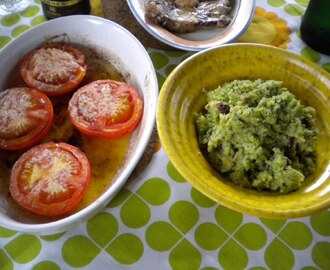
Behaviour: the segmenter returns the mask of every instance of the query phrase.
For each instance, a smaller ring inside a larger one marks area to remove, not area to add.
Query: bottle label
[[[89,0],[69,0],[65,1],[65,0],[61,1],[43,0],[41,0],[42,9],[44,14],[47,19],[51,19],[63,16],[71,15],[76,14],[89,14],[91,9]]]
[[[50,6],[55,7],[62,7],[71,6],[76,4],[82,1],[80,0],[76,0],[60,1],[43,0],[40,0],[44,3]]]

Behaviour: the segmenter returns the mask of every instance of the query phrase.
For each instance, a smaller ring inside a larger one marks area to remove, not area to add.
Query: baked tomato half
[[[49,131],[51,127],[53,119],[53,107],[51,102],[47,96],[41,92],[31,88],[23,87],[18,87],[16,88],[11,88],[4,91],[0,92],[0,148],[8,150],[16,150],[25,148],[34,145],[43,139]]]
[[[77,88],[84,78],[87,70],[87,66],[85,63],[85,56],[77,49],[71,46],[64,44],[48,44],[32,51],[23,57],[19,64],[19,68],[21,76],[27,85],[43,92],[49,96],[58,96]]]
[[[112,80],[99,80],[90,83],[77,90],[72,97],[69,103],[68,109],[70,118],[75,127],[83,133],[90,136],[97,137],[110,138],[108,139],[119,137],[125,134],[132,132],[138,124],[141,118],[143,110],[143,101],[138,92],[131,86],[125,83]]]
[[[83,197],[86,192],[89,183],[91,174],[89,161],[82,151],[71,145],[64,143],[60,143],[48,142],[34,147],[23,154],[14,165],[11,172],[9,189],[13,198],[19,205],[35,213],[45,216],[56,216],[66,214],[70,212],[76,207]]]

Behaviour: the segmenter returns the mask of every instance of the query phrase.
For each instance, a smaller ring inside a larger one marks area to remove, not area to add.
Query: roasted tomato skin
[[[19,64],[19,69],[21,76],[27,85],[45,93],[47,96],[56,96],[64,94],[76,89],[83,80],[87,71],[87,66],[85,62],[85,57],[78,49],[66,44],[47,44],[39,48],[33,50],[23,57]]]
[[[40,91],[26,87],[17,87],[8,89],[0,93],[0,149],[11,150],[17,150],[29,147],[39,142],[46,136],[50,129],[53,121],[53,116],[54,116],[52,103],[48,97]]]
[[[110,139],[119,137],[132,132],[140,122],[143,112],[143,100],[137,91],[131,86],[126,83],[112,80],[99,80],[90,83],[82,87],[76,91],[70,100],[68,110],[70,118],[74,126],[81,132],[89,136],[96,137],[100,137]]]
[[[74,210],[81,200],[86,192],[91,178],[91,171],[89,161],[82,151],[76,147],[65,143],[59,143],[50,142],[38,145],[25,152],[16,162],[13,167],[11,172],[9,189],[13,199],[22,207],[42,216],[57,216],[67,214]]]

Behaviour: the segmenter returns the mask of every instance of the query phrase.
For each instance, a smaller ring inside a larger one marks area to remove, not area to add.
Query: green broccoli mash
[[[316,137],[318,132],[315,126],[315,109],[301,104],[299,100],[283,86],[283,82],[271,80],[266,81],[258,80],[253,81],[247,80],[236,80],[225,84],[206,94],[208,102],[203,111],[196,116],[196,122],[199,144],[212,166],[238,186],[260,190],[271,190],[286,193],[296,190],[300,187],[306,176],[312,173],[315,167],[315,151]]]

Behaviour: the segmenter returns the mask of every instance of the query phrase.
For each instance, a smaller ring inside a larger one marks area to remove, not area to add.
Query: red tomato
[[[11,172],[9,189],[13,198],[18,204],[27,209],[40,215],[47,216],[55,216],[65,214],[70,212],[76,207],[83,197],[86,192],[90,179],[90,165],[86,156],[77,148],[71,145],[64,143],[59,143],[50,142],[33,147],[19,158],[13,167]]]
[[[68,92],[78,87],[78,86],[82,81],[85,76],[87,68],[84,55],[78,50],[68,45],[52,44],[48,44],[32,51],[23,57],[19,66],[21,76],[27,85],[43,92],[49,96],[57,96]]]
[[[31,88],[23,87],[16,88],[10,88],[0,93],[0,149],[14,150],[26,148],[39,142],[46,136],[51,127],[53,119],[53,109],[52,104],[48,97],[41,92]]]
[[[123,135],[132,132],[138,124],[141,118],[143,109],[143,103],[142,99],[136,90],[131,86],[125,83],[111,80],[99,80],[88,84],[77,90],[69,102],[69,115],[75,127],[85,134],[96,137],[111,138],[115,138]]]

